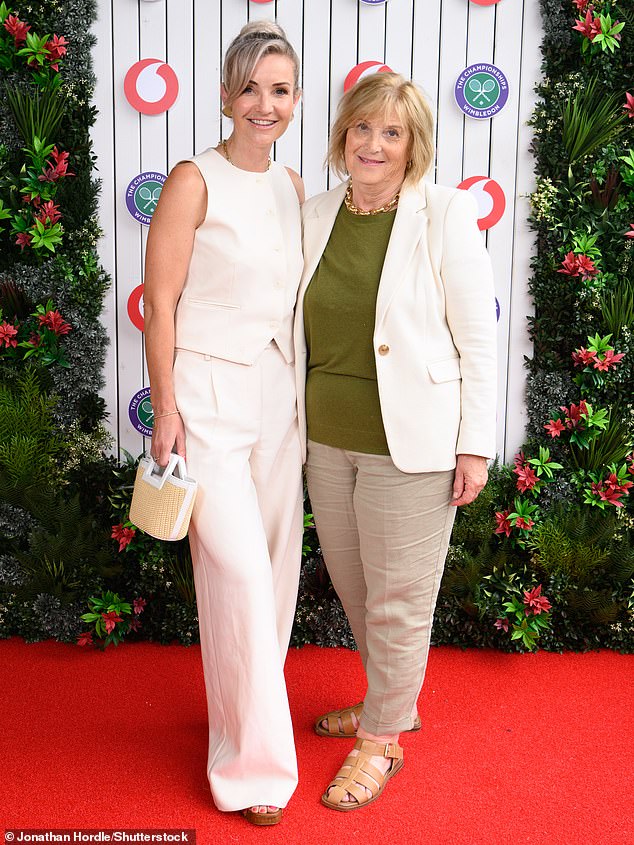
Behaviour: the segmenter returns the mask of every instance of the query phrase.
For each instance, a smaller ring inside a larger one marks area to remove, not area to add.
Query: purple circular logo
[[[385,4],[386,0],[362,0],[360,1],[368,5],[381,5]]]
[[[483,63],[471,65],[464,69],[456,81],[454,92],[457,104],[467,116],[478,119],[487,119],[492,117],[500,111],[507,102],[509,91],[507,79],[502,71],[494,65]]]
[[[138,391],[132,398],[129,404],[128,412],[130,421],[135,429],[145,437],[151,437],[152,433],[154,416],[150,398],[150,388],[146,387]]]
[[[153,214],[156,208],[161,191],[167,177],[161,173],[153,172],[144,172],[135,177],[129,184],[126,190],[126,205],[133,218],[144,225],[149,225]]]

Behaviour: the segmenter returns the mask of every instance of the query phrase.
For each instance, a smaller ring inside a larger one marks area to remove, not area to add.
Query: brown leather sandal
[[[356,736],[356,730],[352,718],[353,713],[359,721],[363,708],[363,701],[353,706],[331,711],[319,717],[314,724],[314,729],[317,735],[334,738],[350,738]],[[417,715],[410,732],[415,732],[421,730],[421,720]],[[321,723],[327,721],[328,728],[324,728]]]
[[[402,748],[397,744],[376,742],[364,739],[358,739],[353,747],[359,751],[357,756],[349,755],[321,798],[321,802],[329,808],[340,811],[351,811],[365,806],[379,798],[388,782],[404,765]],[[371,756],[381,756],[392,759],[392,764],[389,770],[383,775],[370,761]],[[343,801],[347,794],[352,796],[356,801]],[[371,797],[367,797],[366,789],[370,791]]]
[[[274,825],[280,822],[284,811],[280,808],[273,812],[260,813],[256,813],[250,808],[242,810],[243,816],[252,824],[259,826],[265,826]]]

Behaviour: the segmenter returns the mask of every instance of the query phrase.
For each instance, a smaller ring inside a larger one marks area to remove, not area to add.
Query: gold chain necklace
[[[352,196],[352,184],[351,182],[346,191],[344,198],[344,202],[347,209],[353,214],[360,216],[371,216],[392,211],[397,205],[399,200],[400,192],[395,195],[387,204],[381,207],[369,210],[364,210],[360,209],[353,203]]]
[[[221,146],[227,162],[233,165],[233,163],[228,150],[227,140],[222,140],[220,146]],[[268,171],[271,166],[271,158],[269,155],[268,159],[267,166],[266,170]]]

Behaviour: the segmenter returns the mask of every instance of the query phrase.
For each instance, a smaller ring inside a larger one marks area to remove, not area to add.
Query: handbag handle
[[[160,467],[150,455],[148,459],[148,464],[143,474],[143,478],[146,482],[160,490],[162,489],[168,478],[172,476],[184,480],[187,476],[187,471],[185,459],[177,453],[171,453],[168,463],[165,467]]]

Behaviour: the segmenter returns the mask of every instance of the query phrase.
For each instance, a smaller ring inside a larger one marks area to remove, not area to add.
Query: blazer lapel
[[[300,292],[305,288],[312,277],[325,249],[348,184],[344,183],[324,194],[313,206],[311,210],[303,218],[303,235],[304,269],[300,288]]]
[[[426,192],[423,184],[404,189],[400,196],[395,219],[385,257],[378,291],[375,324],[377,328],[384,318],[390,303],[400,283],[407,277],[406,270],[420,239],[426,235],[428,221]]]

